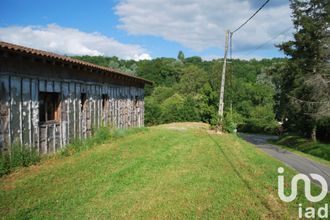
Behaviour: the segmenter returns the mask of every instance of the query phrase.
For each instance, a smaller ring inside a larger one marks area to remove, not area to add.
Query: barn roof
[[[0,49],[4,49],[11,52],[26,55],[30,55],[36,57],[44,58],[50,60],[56,61],[69,64],[76,65],[89,69],[98,71],[102,71],[116,75],[124,79],[128,79],[142,83],[147,84],[153,84],[153,82],[140,77],[130,75],[126,73],[124,73],[118,70],[93,64],[88,62],[83,61],[65,56],[50,52],[40,50],[9,43],[1,41],[0,42]]]

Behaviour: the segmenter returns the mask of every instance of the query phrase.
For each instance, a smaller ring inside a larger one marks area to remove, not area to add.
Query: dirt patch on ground
[[[32,165],[28,167],[21,167],[14,171],[8,175],[6,175],[1,178],[0,179],[1,183],[0,185],[0,189],[5,190],[11,190],[15,188],[15,182],[19,179],[26,175],[26,174],[37,173],[40,171],[40,164],[36,164],[38,165]]]
[[[212,134],[221,135],[224,133],[215,129],[208,129],[207,131],[208,133],[214,135]]]
[[[15,188],[15,184],[17,180],[21,179],[26,176],[33,175],[37,175],[43,169],[50,169],[54,166],[58,164],[59,159],[55,157],[58,155],[48,156],[50,157],[45,156],[39,163],[26,167],[19,167],[15,170],[11,172],[11,173],[0,178],[0,189],[6,190],[10,190]]]
[[[160,127],[169,129],[180,130],[184,130],[193,128],[194,129],[208,129],[210,128],[209,124],[201,122],[176,122],[178,123],[173,123],[161,125],[157,126]]]

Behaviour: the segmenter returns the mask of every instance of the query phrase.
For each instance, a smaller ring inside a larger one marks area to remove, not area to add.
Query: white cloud
[[[135,0],[122,0],[115,6],[115,12],[119,17],[120,23],[119,28],[126,30],[129,34],[136,35],[146,35],[159,36],[167,40],[173,41],[177,42],[186,47],[198,51],[202,51],[208,48],[223,48],[225,30],[229,28],[233,30],[249,18],[262,3],[261,1],[235,0],[209,0],[205,1],[195,0]],[[237,51],[247,51],[274,37],[285,29],[291,26],[290,9],[287,1],[278,0],[276,4],[269,4],[254,17],[250,22],[234,35],[234,49]],[[289,38],[289,32],[275,39],[274,44]]]
[[[261,59],[267,58],[271,59],[273,57],[269,56],[252,55],[240,54],[239,53],[235,54],[232,58],[234,59],[247,60],[255,59],[258,60],[263,60]],[[210,61],[218,59],[223,59],[223,56],[217,55],[208,55],[206,56],[201,56],[202,60],[206,61]]]
[[[83,32],[77,29],[61,27],[55,24],[51,24],[45,27],[39,26],[12,26],[0,28],[0,40],[39,49],[67,55],[87,55],[96,56],[100,55],[107,56],[116,56],[123,59],[133,59],[137,60],[146,59],[151,59],[151,57],[144,48],[138,45],[121,43],[112,38],[96,33],[89,33]]]
[[[152,58],[149,54],[145,53],[143,53],[139,55],[134,55],[133,59],[136,60],[151,60]]]

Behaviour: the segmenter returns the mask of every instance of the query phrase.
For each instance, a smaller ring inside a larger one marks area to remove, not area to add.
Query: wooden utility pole
[[[221,86],[220,90],[219,107],[218,113],[219,121],[219,129],[222,130],[223,130],[223,121],[224,103],[224,96],[225,80],[226,66],[227,58],[228,46],[228,42],[230,31],[228,30],[227,29],[226,34],[225,44],[224,53],[223,69],[222,71]]]

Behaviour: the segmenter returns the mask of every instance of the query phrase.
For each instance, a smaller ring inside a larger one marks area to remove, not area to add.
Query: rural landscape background
[[[299,184],[299,197],[292,203],[283,203],[277,196],[277,167],[285,167],[285,179],[291,179],[297,172],[243,140],[238,133],[278,135],[278,139],[269,141],[285,150],[296,153],[326,166],[330,164],[330,45],[329,15],[330,5],[328,1],[318,0],[301,1],[291,0],[290,6],[293,28],[292,37],[275,44],[282,56],[274,58],[238,58],[231,49],[227,58],[224,117],[220,120],[218,115],[221,74],[224,61],[220,56],[208,59],[178,49],[176,57],[158,57],[151,59],[126,59],[115,56],[71,54],[67,56],[99,65],[112,68],[153,81],[154,85],[145,87],[145,128],[122,130],[106,127],[96,131],[92,138],[73,142],[64,150],[52,156],[43,157],[18,149],[16,156],[9,163],[3,154],[0,160],[0,215],[6,219],[50,218],[106,218],[189,219],[193,218],[218,219],[285,219],[296,218],[298,204],[318,208],[330,203],[329,195],[319,203],[311,203],[303,196],[304,184]],[[225,130],[220,134],[213,130],[221,122]],[[320,192],[320,188],[313,184],[312,191],[315,195]],[[8,28],[0,28],[0,35],[5,33]],[[285,189],[290,193],[290,186]],[[259,50],[262,44],[254,49]]]

